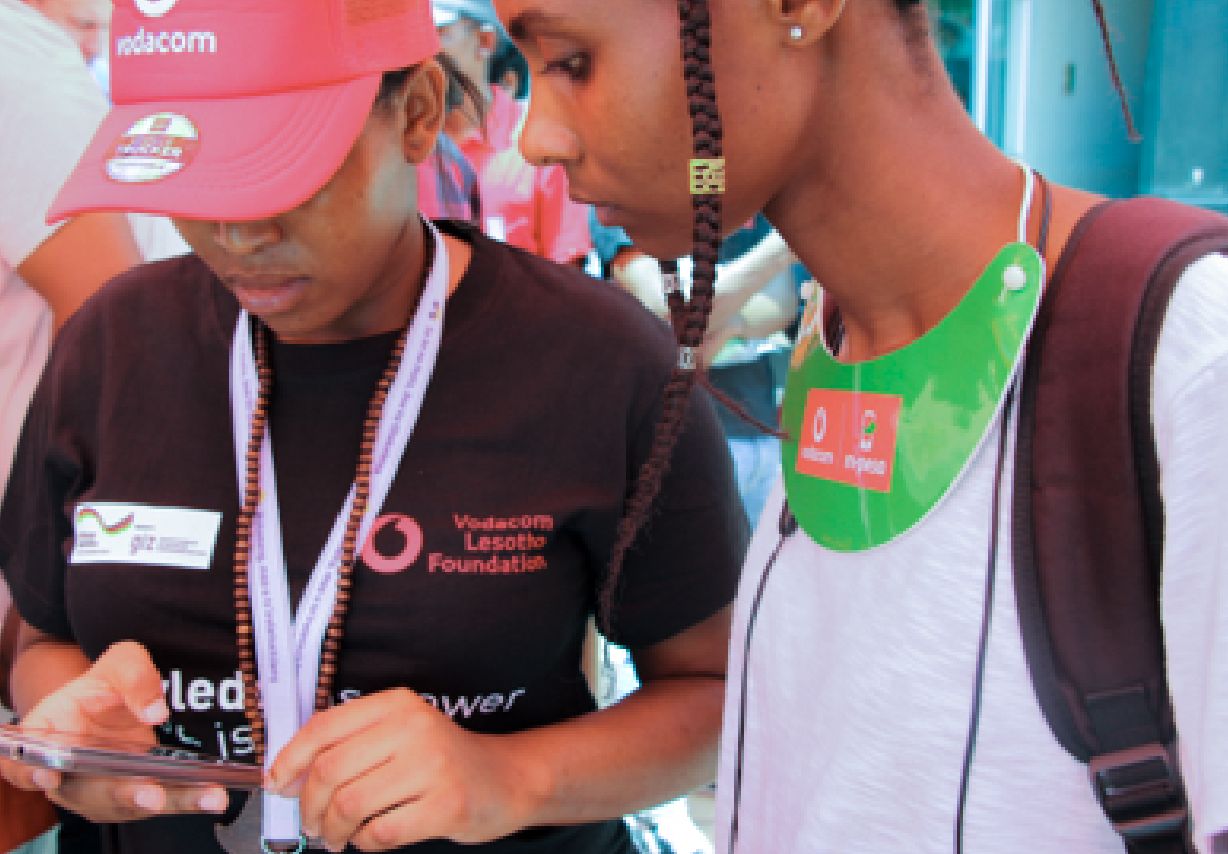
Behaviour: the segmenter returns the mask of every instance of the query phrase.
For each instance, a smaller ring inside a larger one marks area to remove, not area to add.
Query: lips
[[[257,315],[276,314],[289,309],[298,299],[310,281],[308,277],[296,274],[244,273],[236,273],[223,276],[223,281],[227,287],[247,310]]]
[[[589,196],[581,192],[577,192],[576,185],[572,184],[569,187],[569,194],[572,200],[578,204],[591,207],[599,222],[607,226],[618,224],[614,220],[621,222],[625,218],[622,207],[616,204]]]

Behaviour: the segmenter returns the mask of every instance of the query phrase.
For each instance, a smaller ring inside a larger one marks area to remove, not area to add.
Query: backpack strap
[[[1191,262],[1213,251],[1228,251],[1228,218],[1154,198],[1103,203],[1087,213],[1074,229],[1043,296],[1022,376],[1012,516],[1015,589],[1024,648],[1038,701],[1054,735],[1067,751],[1086,764],[1100,804],[1131,852],[1188,852],[1189,821],[1174,750],[1175,732],[1167,685],[1159,598],[1163,536],[1163,513],[1150,412],[1152,368],[1159,333],[1174,285]]]

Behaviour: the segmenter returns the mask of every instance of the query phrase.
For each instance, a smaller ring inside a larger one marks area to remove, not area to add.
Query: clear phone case
[[[201,753],[156,745],[133,744],[87,736],[47,731],[25,730],[13,725],[0,725],[0,756],[26,763],[67,773],[103,776],[133,776],[146,777],[169,783],[192,784],[217,784],[230,789],[252,790],[260,788],[262,774],[260,768],[254,765],[225,760]]]

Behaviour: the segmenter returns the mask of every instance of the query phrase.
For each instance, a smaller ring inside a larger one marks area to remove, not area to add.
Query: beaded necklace
[[[264,728],[257,679],[248,573],[252,523],[260,493],[259,472],[260,453],[267,427],[273,373],[269,360],[268,332],[262,322],[254,324],[255,350],[259,392],[251,423],[251,431],[245,456],[246,481],[241,509],[236,522],[236,540],[233,566],[236,613],[236,639],[245,700],[245,714],[251,729],[257,763],[263,764],[265,747]],[[409,328],[407,324],[398,337],[387,364],[368,404],[354,477],[355,496],[346,524],[335,601],[322,644],[314,705],[316,712],[326,709],[336,671],[336,663],[350,597],[353,568],[357,551],[357,534],[368,501],[372,457],[376,435],[390,387],[399,369],[404,352]]]
[[[334,522],[297,608],[289,601],[268,418],[273,382],[268,329],[258,320],[241,311],[232,344],[231,387],[237,483],[242,501],[237,519],[233,567],[238,661],[244,688],[244,707],[257,760],[266,766],[310,716],[329,707],[350,597],[356,554],[388,494],[416,422],[432,376],[442,334],[449,265],[442,238],[429,220],[425,225],[435,254],[413,317],[402,330],[368,404],[352,486]],[[267,850],[295,850],[303,844],[296,800],[265,793],[262,797],[262,845]]]

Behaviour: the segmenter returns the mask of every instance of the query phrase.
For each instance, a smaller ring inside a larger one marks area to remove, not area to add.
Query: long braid
[[[718,403],[727,409],[735,416],[764,435],[783,440],[788,438],[788,433],[780,428],[766,423],[751,413],[747,407],[725,391],[714,385],[708,372],[704,370],[697,373],[696,380],[714,399]]]
[[[1111,40],[1109,27],[1102,0],[1091,0],[1093,9],[1098,25],[1103,45],[1105,50],[1112,82],[1119,98],[1127,130],[1128,138],[1134,142],[1141,141],[1141,136],[1137,130],[1129,104],[1127,94],[1119,70]]]
[[[693,271],[690,298],[685,300],[679,290],[670,294],[668,299],[680,356],[664,389],[662,409],[648,457],[641,467],[617,529],[605,582],[600,595],[600,610],[606,632],[613,632],[613,606],[625,556],[648,517],[653,501],[658,493],[684,425],[689,398],[701,367],[696,361],[714,302],[716,266],[721,234],[721,195],[724,189],[723,132],[717,107],[715,83],[711,62],[711,24],[707,0],[678,0],[681,45],[689,113],[692,125],[694,159],[690,165],[693,216]]]
[[[680,339],[684,323],[686,305],[680,282],[680,277],[677,258],[661,262],[661,267],[666,303],[675,337]]]

